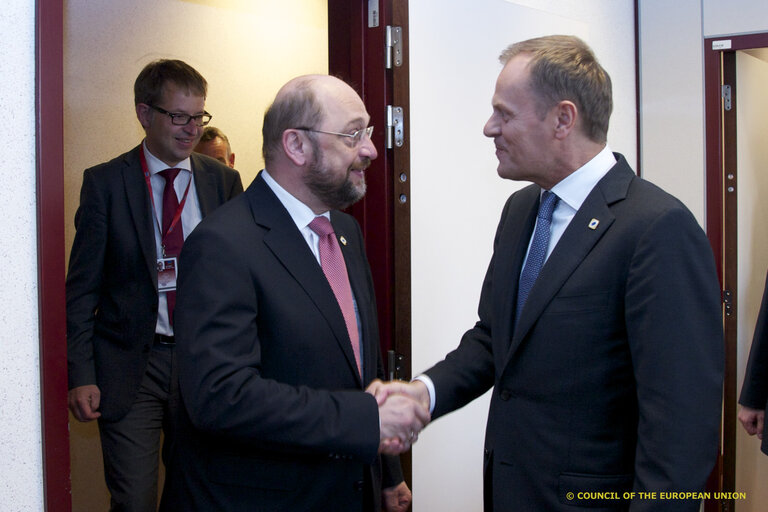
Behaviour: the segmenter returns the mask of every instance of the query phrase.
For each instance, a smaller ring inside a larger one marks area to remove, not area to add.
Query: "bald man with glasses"
[[[161,511],[226,511],[406,512],[411,496],[400,470],[397,454],[408,448],[430,417],[425,408],[407,396],[396,396],[380,405],[366,389],[374,379],[383,377],[375,295],[360,227],[353,217],[340,211],[362,198],[366,191],[366,171],[378,152],[370,138],[369,114],[357,92],[340,80],[323,74],[298,77],[281,88],[265,115],[263,129],[265,167],[245,192],[203,221],[186,243],[180,271],[178,312],[180,408],[179,433],[161,507]]]

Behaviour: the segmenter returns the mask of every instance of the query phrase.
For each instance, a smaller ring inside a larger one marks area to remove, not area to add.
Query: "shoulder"
[[[239,176],[239,172],[233,169],[213,158],[200,153],[191,153],[190,158],[192,163],[193,169],[197,168],[206,172],[213,173],[225,177],[234,177]]]
[[[134,166],[140,168],[139,150],[140,146],[136,146],[136,147],[110,160],[93,166],[85,170],[85,174],[97,177],[109,177],[114,175],[115,171]]]

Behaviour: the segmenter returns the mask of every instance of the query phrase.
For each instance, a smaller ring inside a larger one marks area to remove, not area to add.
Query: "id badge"
[[[158,282],[158,292],[174,291],[176,289],[177,271],[177,257],[172,257],[170,258],[158,258],[157,262]]]

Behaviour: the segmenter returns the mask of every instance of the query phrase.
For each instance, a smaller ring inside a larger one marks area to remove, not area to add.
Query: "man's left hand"
[[[407,512],[412,500],[412,494],[405,481],[396,486],[382,490],[382,500],[383,510],[386,512]]]

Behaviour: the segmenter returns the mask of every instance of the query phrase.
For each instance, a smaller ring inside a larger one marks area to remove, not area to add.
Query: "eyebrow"
[[[349,121],[344,125],[344,129],[346,130],[350,130],[354,128],[358,125],[361,125],[364,129],[366,125],[366,123],[363,117],[358,117],[354,119]]]

